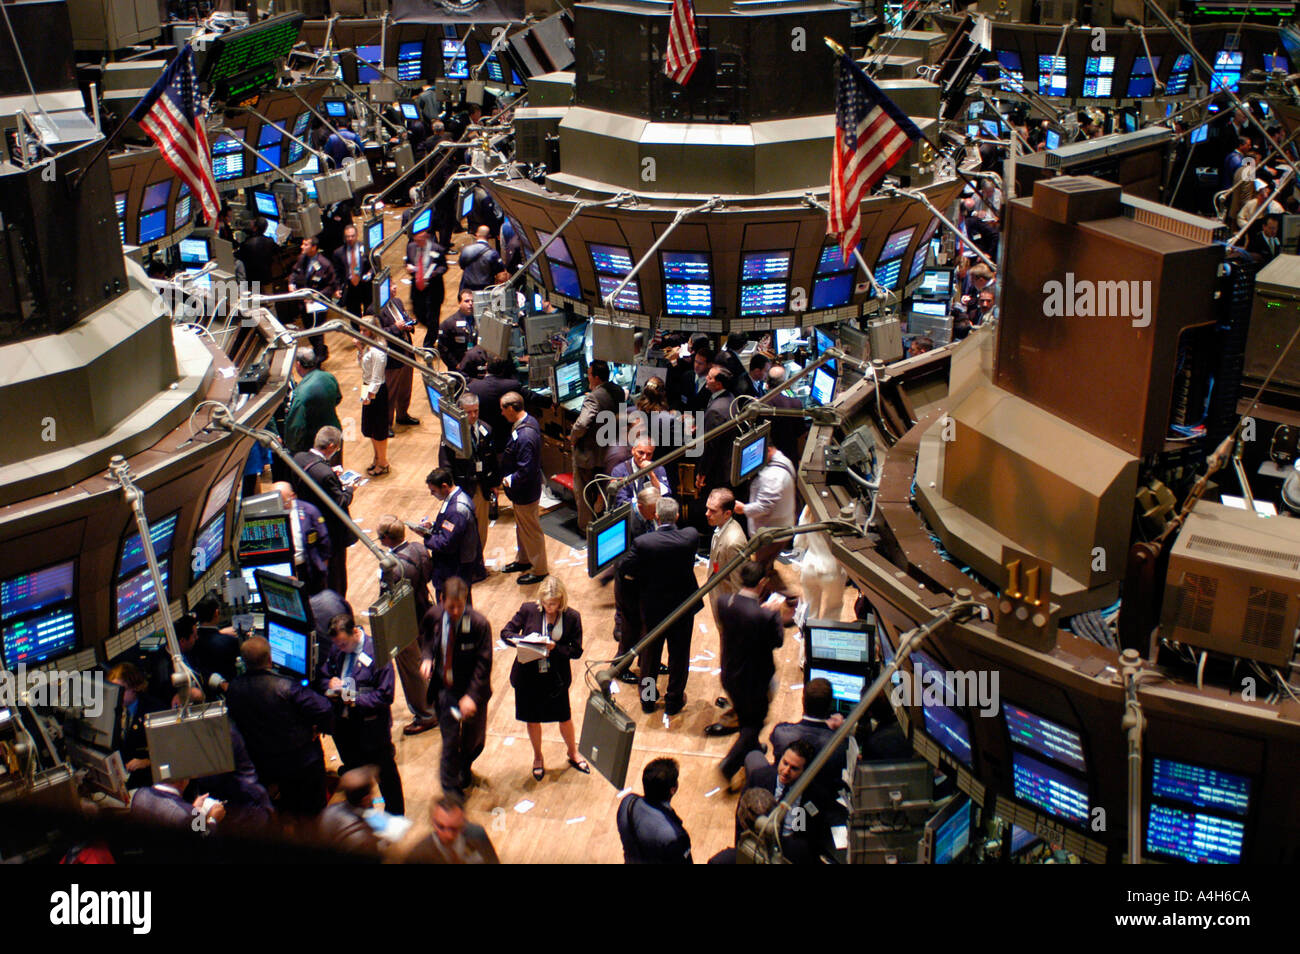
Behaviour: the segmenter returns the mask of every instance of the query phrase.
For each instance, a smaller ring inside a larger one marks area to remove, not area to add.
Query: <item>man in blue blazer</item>
[[[379,785],[386,813],[404,815],[404,797],[391,736],[391,708],[394,696],[395,674],[391,661],[374,659],[374,642],[356,623],[351,614],[339,614],[330,621],[331,650],[319,667],[316,683],[317,691],[333,700],[335,716],[332,734],[342,763],[341,772],[373,763],[379,769]]]
[[[526,571],[517,580],[520,585],[529,585],[540,582],[549,573],[544,535],[541,528],[539,503],[543,481],[541,461],[541,431],[537,420],[526,413],[522,395],[512,390],[500,398],[502,414],[512,430],[501,457],[502,485],[513,506],[516,526],[517,552],[515,560],[503,568],[504,573]]]

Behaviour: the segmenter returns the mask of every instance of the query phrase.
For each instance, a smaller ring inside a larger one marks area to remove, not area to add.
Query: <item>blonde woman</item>
[[[374,451],[374,460],[366,472],[371,476],[378,477],[388,473],[390,469],[387,454],[389,406],[388,391],[385,378],[387,359],[385,353],[373,344],[378,338],[372,321],[366,320],[359,323],[359,329],[365,340],[358,342],[358,355],[362,373],[362,405],[361,430],[363,435],[371,440]]]
[[[517,719],[525,723],[534,754],[532,775],[539,782],[546,775],[541,747],[542,723],[558,722],[561,735],[567,747],[568,764],[584,774],[590,773],[590,766],[578,752],[570,707],[571,661],[582,655],[582,622],[578,610],[568,607],[566,588],[555,576],[549,576],[542,582],[536,600],[527,601],[502,629],[501,639],[510,646],[525,645],[524,653],[517,655],[510,674],[510,683],[515,690]],[[521,658],[533,657],[525,663]],[[538,658],[537,651],[546,653]]]

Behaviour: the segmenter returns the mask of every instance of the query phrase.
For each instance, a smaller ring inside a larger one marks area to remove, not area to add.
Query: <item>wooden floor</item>
[[[507,679],[514,652],[496,641],[486,747],[473,769],[482,782],[469,791],[468,808],[471,819],[485,826],[504,863],[622,863],[622,852],[614,820],[621,794],[599,774],[584,776],[566,765],[564,744],[555,725],[544,726],[543,746],[548,772],[541,783],[531,779],[531,750],[524,725],[514,718],[514,695]],[[639,791],[643,764],[662,755],[676,758],[681,768],[680,788],[673,804],[691,836],[694,858],[701,863],[732,843],[736,796],[726,794],[718,767],[733,738],[707,738],[702,730],[718,715],[712,701],[720,695],[718,637],[707,607],[696,615],[686,709],[671,719],[641,713],[633,687],[620,685],[619,701],[638,724],[627,785]],[[350,512],[371,536],[380,516],[389,512],[414,522],[437,509],[423,482],[435,465],[440,432],[417,381],[411,409],[420,425],[401,428],[389,443],[390,473],[358,488]],[[588,692],[583,676],[586,666],[613,657],[613,586],[603,587],[587,577],[585,553],[548,537],[550,571],[565,583],[571,603],[583,617],[584,655],[575,665],[571,703],[579,735]],[[393,732],[409,817],[417,824],[402,847],[427,834],[429,800],[438,794],[439,733],[435,730],[409,738],[400,733],[411,717],[402,700],[399,681]],[[504,576],[497,570],[515,557],[513,514],[502,494],[500,517],[491,527],[484,549],[490,578],[474,587],[475,607],[486,614],[496,633],[537,587],[519,587],[516,575]],[[346,432],[360,433],[360,373],[354,345],[344,336],[332,335],[326,368],[338,378],[344,399],[338,410]],[[777,656],[778,689],[767,724],[800,718],[801,645],[790,628]],[[378,591],[378,568],[369,551],[359,545],[349,548],[350,603],[361,613]],[[369,442],[360,439],[344,448],[346,466],[361,472],[373,459]],[[446,276],[445,315],[453,311],[460,273],[454,265]],[[404,275],[404,245],[399,240],[384,259],[395,275]],[[400,228],[399,210],[387,212],[389,230]],[[399,280],[394,288],[409,301],[409,286]],[[788,581],[797,589],[797,573],[782,566]],[[696,572],[701,582],[708,576],[701,565]]]

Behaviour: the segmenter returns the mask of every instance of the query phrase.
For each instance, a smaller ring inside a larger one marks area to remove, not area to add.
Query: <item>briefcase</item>
[[[610,699],[596,690],[590,694],[583,722],[579,749],[589,762],[619,790],[625,787],[635,729],[634,721]]]

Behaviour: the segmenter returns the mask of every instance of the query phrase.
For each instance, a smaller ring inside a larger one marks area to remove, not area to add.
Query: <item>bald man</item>
[[[325,518],[315,505],[304,500],[298,499],[292,485],[286,481],[273,483],[273,489],[279,493],[284,507],[290,518],[290,526],[294,552],[294,575],[306,584],[308,595],[314,595],[326,587],[331,553],[331,541]]]

